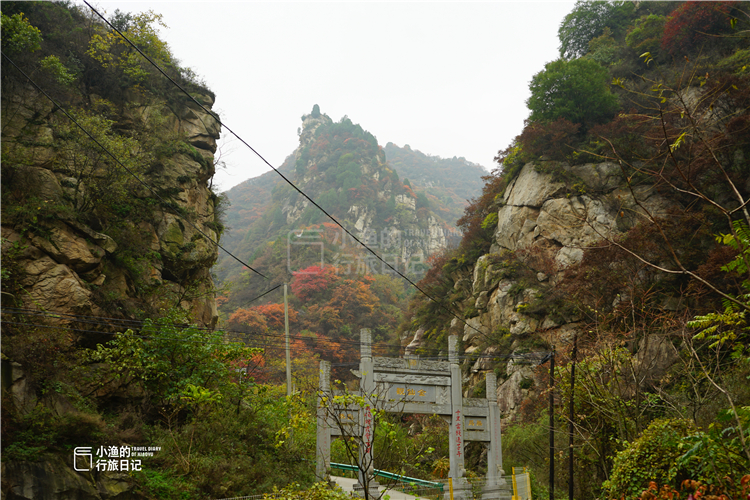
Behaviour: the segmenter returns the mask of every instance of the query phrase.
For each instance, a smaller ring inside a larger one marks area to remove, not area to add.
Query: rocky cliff
[[[562,347],[569,346],[574,336],[585,329],[580,312],[553,297],[561,293],[567,270],[582,261],[585,250],[597,246],[605,239],[612,239],[630,229],[648,212],[653,216],[664,216],[676,203],[660,195],[653,185],[643,184],[629,189],[618,164],[608,162],[570,166],[558,162],[527,163],[496,200],[499,207],[490,252],[479,257],[470,273],[456,273],[454,288],[463,298],[460,309],[467,311],[465,323],[454,317],[449,332],[462,335],[465,354],[476,356],[477,360],[467,362],[468,391],[481,384],[486,370],[495,369],[500,377],[497,390],[499,404],[506,420],[514,418],[523,400],[545,386],[534,364],[511,359],[530,351],[543,351],[554,345]],[[652,362],[659,357],[665,364],[674,359],[674,348],[652,338],[652,346],[640,354]],[[417,352],[426,344],[424,327],[416,330],[406,352]]]
[[[223,228],[217,210],[218,196],[209,189],[220,126],[217,117],[174,89],[148,62],[130,57],[121,39],[76,7],[53,3],[15,3],[3,8],[2,117],[2,294],[3,444],[2,493],[8,499],[55,498],[86,499],[145,498],[130,474],[98,470],[78,473],[73,467],[73,447],[111,443],[127,444],[144,438],[136,432],[122,434],[112,419],[143,410],[143,390],[129,379],[108,379],[112,361],[91,364],[86,352],[113,339],[113,335],[174,311],[181,320],[212,328],[218,319],[209,269],[217,258],[217,242]],[[158,15],[120,15],[120,29],[143,47],[208,110],[214,103],[213,93],[185,76],[163,43],[149,30]]]
[[[133,202],[133,208],[121,207],[122,211],[135,212],[135,203],[156,206],[147,213],[134,214],[133,220],[127,217],[109,218],[102,205],[92,207],[90,213],[81,214],[80,206],[91,185],[108,181],[106,169],[121,169],[119,165],[106,165],[84,172],[65,156],[58,133],[65,117],[50,103],[33,93],[3,96],[3,185],[4,217],[2,229],[4,259],[13,265],[14,289],[4,295],[4,304],[62,314],[132,316],[147,311],[178,306],[190,311],[196,321],[209,326],[214,324],[217,317],[208,270],[217,257],[217,232],[214,195],[206,184],[213,174],[213,155],[219,135],[218,121],[193,103],[186,103],[174,113],[163,102],[131,103],[123,117],[133,127],[148,127],[148,117],[157,114],[165,117],[159,127],[184,141],[174,155],[166,156],[149,171],[140,173],[142,184],[120,171],[124,183],[141,184],[122,197]],[[21,209],[33,212],[28,226],[19,214]],[[202,95],[203,102],[210,107],[213,101],[209,95]]]

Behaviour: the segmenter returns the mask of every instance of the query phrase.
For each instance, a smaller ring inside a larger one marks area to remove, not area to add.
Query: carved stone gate
[[[486,442],[488,459],[486,482],[482,494],[484,500],[511,498],[502,475],[502,463],[500,417],[496,397],[496,378],[494,373],[486,373],[486,399],[463,398],[461,371],[458,363],[457,336],[449,336],[449,361],[424,360],[417,358],[396,358],[372,357],[370,331],[364,328],[361,332],[360,390],[357,394],[365,397],[365,406],[349,405],[330,406],[330,362],[321,361],[317,421],[317,453],[316,476],[321,479],[325,477],[330,466],[331,436],[340,435],[347,426],[361,434],[359,463],[366,465],[360,466],[359,489],[369,486],[370,496],[377,497],[377,485],[373,477],[372,450],[374,434],[372,406],[389,412],[439,415],[450,423],[449,446],[450,469],[449,476],[452,480],[455,500],[468,500],[472,498],[471,488],[465,477],[464,458],[464,444],[469,441]],[[446,500],[450,496],[446,490]]]

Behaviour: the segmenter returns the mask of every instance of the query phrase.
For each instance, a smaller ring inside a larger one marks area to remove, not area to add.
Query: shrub
[[[685,2],[669,16],[664,27],[664,33],[661,43],[661,47],[673,56],[686,53],[696,48],[710,36],[729,31],[731,27],[729,14],[735,2]]]
[[[636,500],[644,490],[648,488],[649,482],[653,481],[659,484],[670,484],[677,478],[679,470],[677,464],[678,459],[684,452],[683,438],[695,432],[696,428],[692,421],[681,419],[657,419],[634,441],[628,444],[625,449],[619,452],[615,458],[611,476],[603,485],[604,490],[608,492],[608,498],[623,498],[627,500]]]

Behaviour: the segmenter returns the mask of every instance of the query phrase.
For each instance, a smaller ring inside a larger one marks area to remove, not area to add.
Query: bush
[[[658,484],[672,484],[679,475],[678,460],[685,452],[683,439],[696,431],[696,426],[688,419],[656,419],[638,438],[617,454],[609,480],[604,482],[603,487],[609,498],[622,498],[626,500],[636,500],[652,481]]]
[[[608,86],[609,76],[607,70],[593,60],[582,58],[569,61],[561,59],[546,64],[545,69],[534,76],[530,84],[531,96],[526,103],[531,111],[529,121],[534,122],[550,122],[563,118],[575,124],[580,124],[584,130],[598,123],[603,123],[611,119],[619,108],[618,98],[611,93]]]

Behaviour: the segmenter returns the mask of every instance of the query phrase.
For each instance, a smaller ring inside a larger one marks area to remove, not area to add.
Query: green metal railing
[[[376,476],[412,485],[416,485],[425,487],[439,489],[442,493],[444,487],[443,483],[424,480],[422,479],[414,478],[376,469],[375,468],[374,475]],[[353,472],[358,472],[359,470],[358,466],[338,463],[330,463],[330,467]]]

